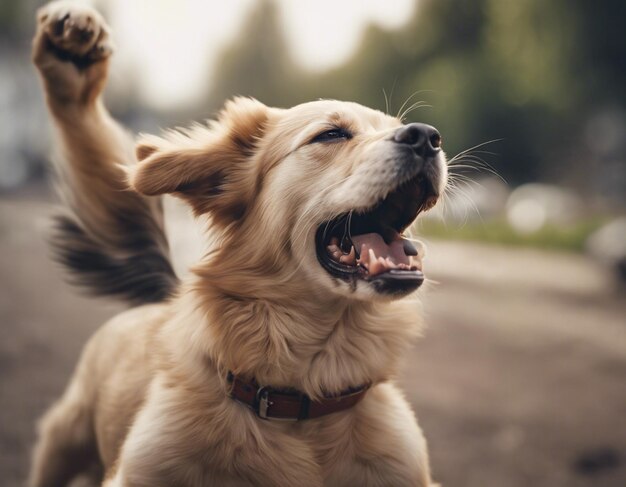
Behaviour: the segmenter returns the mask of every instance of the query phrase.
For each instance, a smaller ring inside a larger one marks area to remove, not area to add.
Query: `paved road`
[[[402,381],[428,438],[436,477],[446,487],[584,487],[622,487],[626,485],[626,305],[605,270],[581,256],[430,241],[426,271],[437,283],[424,290],[429,327],[408,358]],[[0,416],[0,486],[20,486],[26,473],[36,417],[59,395],[75,363],[83,343],[102,321],[122,308],[114,303],[83,297],[62,282],[62,273],[50,263],[44,242],[49,208],[47,202],[24,199],[0,200]]]

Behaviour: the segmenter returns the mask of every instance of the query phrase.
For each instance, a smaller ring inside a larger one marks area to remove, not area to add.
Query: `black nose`
[[[423,157],[432,157],[441,151],[441,146],[442,140],[438,130],[429,125],[421,123],[410,123],[398,129],[393,136],[393,140],[398,143],[411,146],[415,153]]]

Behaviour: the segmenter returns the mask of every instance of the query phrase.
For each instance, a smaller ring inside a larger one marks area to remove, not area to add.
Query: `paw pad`
[[[82,67],[103,59],[109,56],[112,50],[108,40],[108,28],[100,15],[91,8],[64,1],[59,1],[48,4],[40,10],[39,21],[47,37],[51,47],[62,61],[73,61],[77,66]]]

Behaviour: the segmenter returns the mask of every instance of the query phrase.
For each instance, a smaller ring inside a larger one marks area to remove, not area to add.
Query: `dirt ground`
[[[407,358],[402,381],[429,441],[435,478],[446,487],[583,487],[626,487],[626,303],[623,292],[615,289],[609,272],[582,256],[434,241],[429,243],[428,276],[437,282],[423,290],[429,328]],[[0,200],[0,432],[0,486],[21,486],[27,470],[36,419],[61,392],[85,341],[103,321],[121,309],[119,305],[81,296],[63,282],[62,273],[50,262],[44,240],[50,206],[44,201],[24,197]]]

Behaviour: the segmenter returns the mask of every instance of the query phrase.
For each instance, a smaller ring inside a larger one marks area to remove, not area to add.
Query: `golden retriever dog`
[[[60,178],[66,211],[57,217],[53,241],[57,258],[71,270],[75,281],[96,293],[125,298],[135,306],[106,323],[87,344],[66,392],[41,419],[30,479],[31,487],[64,486],[81,473],[100,470],[99,481],[106,486],[430,486],[431,482],[426,442],[410,407],[395,383],[401,358],[421,328],[418,298],[404,299],[422,285],[422,247],[403,235],[419,213],[433,207],[447,183],[447,167],[438,132],[428,124],[403,124],[399,119],[354,103],[320,100],[286,109],[270,108],[248,97],[229,100],[214,121],[133,140],[106,112],[101,97],[111,53],[110,32],[101,16],[90,8],[61,0],[39,10],[32,57],[40,73],[61,152]],[[206,224],[215,242],[185,279],[177,278],[169,261],[160,198],[167,193],[183,199]]]

